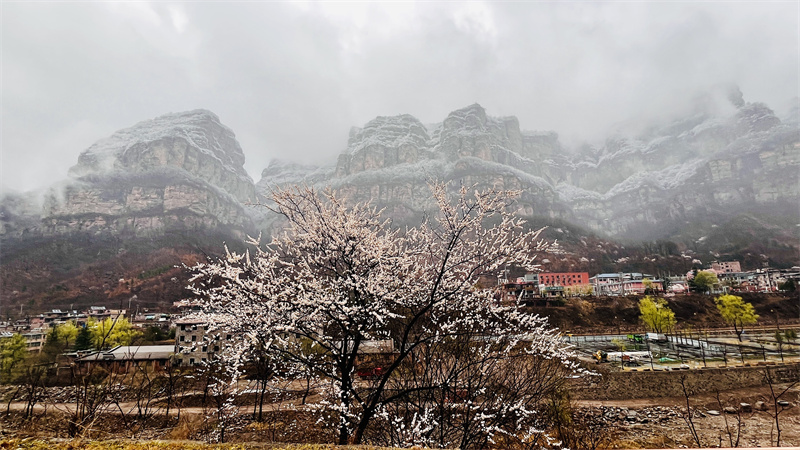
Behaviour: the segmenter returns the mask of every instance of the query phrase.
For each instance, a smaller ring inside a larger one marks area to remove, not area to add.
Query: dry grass
[[[217,444],[207,444],[190,441],[137,441],[115,440],[102,441],[68,440],[11,439],[13,440],[0,440],[0,449],[19,450],[73,450],[78,449],[97,450],[229,450],[263,449],[278,450],[389,450],[383,447],[365,446],[339,446],[327,444],[273,444],[251,443]]]

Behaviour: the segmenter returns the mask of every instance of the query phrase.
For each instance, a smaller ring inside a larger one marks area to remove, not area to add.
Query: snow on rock
[[[564,150],[555,132],[522,131],[515,117],[491,117],[478,103],[451,112],[442,122],[426,125],[409,115],[379,117],[351,131],[347,151],[340,155],[335,169],[305,169],[285,165],[283,176],[268,167],[271,179],[333,186],[361,201],[374,200],[383,205],[406,205],[414,209],[420,208],[419,198],[427,181],[436,180],[522,190],[523,212],[575,221],[596,231],[619,235],[635,227],[645,230],[652,224],[683,220],[710,205],[716,207],[795,198],[785,179],[799,163],[796,156],[800,136],[795,125],[782,125],[769,108],[761,104],[727,100],[724,108],[713,102],[702,102],[692,114],[661,127],[655,127],[639,136],[614,136],[597,146],[584,145],[574,150]],[[736,186],[752,184],[751,191]],[[651,208],[653,204],[669,205],[664,208]]]
[[[140,122],[131,127],[117,131],[109,137],[96,142],[79,156],[78,164],[70,169],[70,177],[80,178],[92,175],[105,175],[115,172],[145,172],[160,167],[168,166],[179,168],[224,190],[242,201],[252,200],[255,193],[252,180],[243,167],[245,159],[244,154],[232,130],[221,123],[215,114],[206,110],[194,110],[186,112],[168,114]]]
[[[289,185],[315,184],[320,180],[324,180],[330,178],[333,169],[328,166],[321,166],[296,163],[279,159],[273,159],[267,168],[262,171],[261,178],[257,184],[257,188],[263,192],[277,187]]]
[[[429,139],[426,127],[416,118],[407,114],[395,116],[380,116],[370,121],[362,128],[355,128],[351,130],[347,152],[353,154],[372,146],[379,146],[387,148],[399,148],[406,145],[420,148],[424,147]]]
[[[645,171],[634,174],[621,183],[617,184],[602,197],[607,199],[624,192],[638,189],[646,185],[662,190],[668,190],[677,188],[684,184],[684,182],[697,173],[699,169],[705,165],[706,161],[702,159],[697,159],[681,164],[673,165],[662,169],[658,171]]]
[[[135,124],[95,143],[80,155],[77,164],[70,169],[71,182],[59,186],[53,186],[45,197],[42,209],[41,233],[48,235],[79,232],[147,237],[156,236],[176,230],[217,230],[242,236],[253,230],[252,215],[243,203],[257,201],[255,186],[243,167],[244,154],[232,130],[222,124],[216,115],[206,110],[195,110],[187,112],[168,114]]]

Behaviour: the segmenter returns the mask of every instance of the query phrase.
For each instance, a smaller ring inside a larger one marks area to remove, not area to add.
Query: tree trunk
[[[338,445],[347,445],[348,441],[349,433],[347,432],[347,428],[346,424],[342,423],[340,426],[339,434]]]
[[[361,419],[355,431],[352,444],[357,445],[361,445],[365,431],[373,415],[373,410],[371,409],[363,411]]]

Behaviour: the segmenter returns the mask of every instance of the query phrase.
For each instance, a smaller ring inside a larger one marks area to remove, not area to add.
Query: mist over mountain
[[[444,180],[454,190],[462,186],[521,190],[517,211],[537,226],[550,225],[549,236],[565,242],[566,255],[552,261],[553,267],[600,271],[648,262],[651,272],[659,266],[682,269],[687,259],[739,258],[747,264],[797,265],[800,206],[800,132],[793,111],[781,118],[764,103],[747,103],[737,88],[696,100],[694,111],[681,118],[634,133],[614,132],[602,144],[573,146],[562,143],[556,131],[526,131],[515,117],[494,117],[478,104],[457,109],[437,123],[425,124],[411,115],[381,116],[351,130],[347,145],[335,162],[313,165],[273,160],[255,184],[244,169],[245,154],[234,133],[212,111],[200,110],[168,114],[120,130],[84,150],[70,171],[71,180],[35,193],[5,195],[0,202],[0,236],[4,298],[55,303],[151,292],[150,301],[165,294],[155,294],[165,281],[157,275],[148,286],[142,274],[157,273],[181,281],[173,265],[221,252],[223,242],[239,247],[246,234],[273,233],[277,216],[254,203],[267,203],[270,190],[299,184],[332,189],[351,202],[371,202],[383,208],[396,225],[415,224],[434,209],[427,183]],[[661,263],[646,252],[631,261],[630,250],[644,240],[670,249]],[[118,268],[95,277],[102,266]],[[125,290],[114,284],[116,279],[128,280]],[[174,261],[154,267],[152,261]],[[131,285],[131,276],[145,281]]]
[[[449,181],[454,188],[459,184],[522,190],[518,211],[524,216],[540,216],[572,222],[600,235],[627,240],[681,239],[687,243],[742,214],[757,214],[760,220],[784,231],[788,237],[797,237],[797,228],[786,221],[798,218],[798,166],[800,155],[800,133],[796,124],[783,122],[766,104],[745,102],[739,89],[729,88],[722,104],[712,95],[698,102],[692,115],[650,129],[638,136],[611,135],[602,145],[565,148],[555,132],[526,132],[515,117],[492,117],[478,104],[451,112],[442,122],[426,126],[410,115],[377,118],[351,132],[347,148],[334,166],[308,167],[292,166],[291,171],[266,170],[258,184],[263,194],[265,187],[284,184],[288,171],[294,184],[299,181],[314,185],[330,184],[354,200],[378,202],[394,219],[417,218],[433,206],[426,203],[426,180]],[[695,235],[684,235],[683,225],[699,221]]]

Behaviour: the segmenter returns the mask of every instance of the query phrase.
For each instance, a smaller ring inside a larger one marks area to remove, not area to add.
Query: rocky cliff
[[[569,204],[576,220],[596,230],[615,236],[643,239],[659,237],[680,224],[701,217],[714,221],[724,221],[729,216],[742,212],[774,208],[778,214],[796,207],[800,194],[798,187],[798,175],[800,167],[800,132],[796,126],[782,123],[768,107],[758,103],[741,105],[735,114],[724,118],[701,115],[673,124],[643,138],[610,140],[596,152],[594,160],[579,160],[570,164],[566,173],[567,180],[555,186],[561,198]]]
[[[298,184],[332,187],[354,201],[371,201],[385,208],[396,224],[413,223],[434,209],[426,183],[447,180],[455,191],[461,184],[522,190],[518,211],[538,224],[552,224],[547,236],[564,244],[565,253],[542,260],[550,270],[635,271],[688,270],[687,263],[700,257],[704,263],[721,256],[741,260],[746,267],[760,267],[764,262],[785,266],[798,265],[800,201],[800,134],[796,109],[782,120],[765,105],[745,102],[739,96],[725,108],[700,108],[684,118],[633,136],[616,135],[599,144],[570,148],[562,144],[556,133],[523,131],[516,117],[492,117],[478,104],[451,112],[441,123],[424,124],[410,115],[379,117],[351,131],[346,150],[332,164],[312,166],[274,160],[255,186],[243,168],[244,154],[234,135],[213,113],[201,110],[161,116],[121,130],[84,151],[70,172],[71,179],[42,192],[6,196],[0,200],[0,296],[14,306],[65,307],[82,302],[125,302],[135,295],[144,304],[159,304],[179,299],[186,281],[175,265],[192,264],[222,250],[221,242],[236,247],[245,233],[270,232],[278,223],[275,215],[246,205],[273,189]],[[661,241],[638,246],[609,241],[607,237]]]
[[[254,228],[243,203],[256,199],[255,186],[243,167],[244,154],[232,130],[222,124],[215,114],[203,109],[181,113],[164,115],[119,131],[91,146],[80,155],[77,164],[69,170],[71,181],[50,188],[44,197],[36,225],[32,218],[37,216],[28,205],[24,223],[11,214],[5,214],[2,221],[4,234],[53,236],[74,233],[107,234],[132,237],[152,237],[175,231],[204,231],[219,230],[239,235]],[[14,204],[9,196],[3,203],[6,210],[11,211]]]
[[[372,201],[385,208],[397,223],[414,222],[434,208],[426,184],[430,181],[448,181],[454,190],[461,184],[522,190],[518,211],[526,216],[571,222],[609,237],[651,240],[679,236],[686,243],[703,238],[712,228],[747,213],[796,241],[798,229],[786,221],[796,221],[800,199],[800,133],[795,115],[782,122],[765,104],[745,102],[739,92],[723,109],[704,103],[688,116],[634,136],[613,136],[600,145],[572,149],[562,145],[556,133],[523,131],[515,117],[492,117],[477,103],[452,112],[440,123],[424,124],[410,115],[379,117],[351,131],[346,150],[330,165],[312,166],[274,160],[255,186],[243,168],[244,154],[234,135],[212,112],[201,110],[166,115],[134,125],[100,141],[82,153],[70,173],[72,181],[49,190],[40,209],[33,207],[29,196],[7,196],[0,204],[0,234],[5,240],[29,235],[54,236],[78,232],[138,238],[160,236],[174,231],[191,232],[214,230],[230,236],[270,229],[275,218],[244,205],[275,188],[293,184],[331,186],[354,201]]]
[[[516,117],[496,118],[488,116],[480,105],[475,104],[452,112],[442,123],[426,126],[411,115],[379,117],[369,122],[362,128],[352,128],[346,151],[339,156],[335,168],[327,171],[323,168],[308,168],[305,175],[294,166],[289,170],[292,179],[312,184],[331,185],[348,198],[358,201],[372,201],[387,209],[387,213],[398,223],[413,221],[434,207],[427,185],[428,181],[450,181],[454,190],[460,183],[506,189],[520,189],[524,191],[521,212],[531,216],[535,210],[554,217],[563,217],[566,213],[565,207],[559,203],[554,187],[542,177],[541,165],[529,157],[536,155],[551,154],[558,146],[555,134],[522,134]],[[268,168],[258,186],[280,184],[283,175]]]
[[[723,109],[704,102],[689,116],[650,130],[641,136],[613,136],[600,146],[566,149],[554,132],[523,132],[515,117],[493,118],[478,104],[452,112],[440,123],[426,126],[411,115],[379,117],[351,131],[347,149],[339,157],[335,167],[293,167],[287,171],[294,182],[334,186],[345,195],[359,201],[372,200],[386,208],[395,220],[414,219],[431,207],[425,181],[438,180],[522,190],[520,214],[567,220],[607,236],[632,239],[657,239],[679,235],[683,224],[695,221],[705,222],[690,239],[699,239],[704,231],[741,213],[756,213],[768,222],[771,214],[782,216],[799,212],[800,134],[796,123],[783,123],[765,104],[745,102],[740,95],[729,95],[730,102]],[[286,175],[278,167],[265,170],[259,185],[276,184]]]

